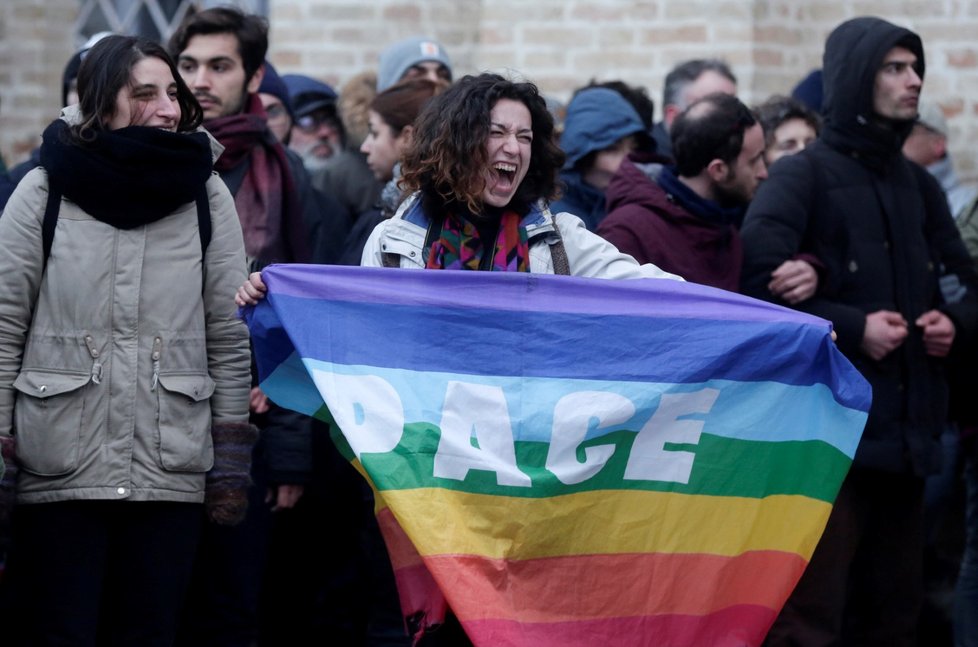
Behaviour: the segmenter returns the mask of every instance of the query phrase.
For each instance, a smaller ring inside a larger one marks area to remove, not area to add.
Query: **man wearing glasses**
[[[337,111],[337,94],[329,85],[307,76],[292,74],[285,74],[282,79],[288,89],[289,95],[295,118],[289,141],[289,148],[301,157],[307,170],[313,172],[326,166],[327,161],[343,150],[345,135],[342,123]]]

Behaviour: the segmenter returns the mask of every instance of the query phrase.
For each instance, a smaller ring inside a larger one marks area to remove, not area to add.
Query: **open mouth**
[[[500,162],[492,164],[492,168],[503,182],[510,184],[514,181],[517,168],[515,164]]]

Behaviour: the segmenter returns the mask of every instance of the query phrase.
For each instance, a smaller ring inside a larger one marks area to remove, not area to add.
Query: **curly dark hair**
[[[754,108],[756,114],[764,132],[766,146],[771,146],[774,140],[775,131],[784,123],[792,119],[801,119],[806,123],[818,134],[821,127],[821,120],[819,115],[799,100],[787,96],[775,95],[768,98],[765,102]]]
[[[446,91],[430,101],[415,123],[413,139],[402,164],[402,186],[409,190],[420,190],[426,204],[448,212],[463,206],[476,215],[483,212],[482,193],[485,188],[487,160],[486,144],[490,131],[490,112],[500,99],[509,99],[523,103],[530,111],[533,137],[529,167],[508,208],[525,214],[534,202],[541,199],[551,201],[557,193],[558,173],[563,164],[564,155],[555,142],[553,118],[536,86],[528,82],[514,82],[495,74],[484,73],[476,76],[465,76]]]

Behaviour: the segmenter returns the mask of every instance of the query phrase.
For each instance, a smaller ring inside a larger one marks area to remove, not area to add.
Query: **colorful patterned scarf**
[[[432,244],[425,269],[451,269],[529,272],[529,248],[526,230],[521,224],[521,217],[514,211],[506,211],[502,213],[494,246],[490,248],[484,244],[477,227],[467,219],[455,216],[448,216],[443,221],[439,238]],[[488,259],[484,258],[488,248],[491,255]]]
[[[260,260],[262,265],[277,262],[308,262],[310,255],[305,226],[302,220],[302,207],[299,202],[296,186],[284,148],[271,136],[267,128],[267,117],[257,94],[251,94],[244,113],[208,120],[203,126],[226,148],[214,165],[218,172],[223,174],[249,159],[249,166],[244,179],[234,198],[242,228],[247,256]]]

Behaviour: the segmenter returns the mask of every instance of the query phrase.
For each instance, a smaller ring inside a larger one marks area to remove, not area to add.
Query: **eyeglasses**
[[[314,132],[324,125],[334,128],[338,128],[338,123],[335,117],[324,111],[317,111],[310,114],[299,117],[295,120],[295,126],[305,132],[310,133]]]

